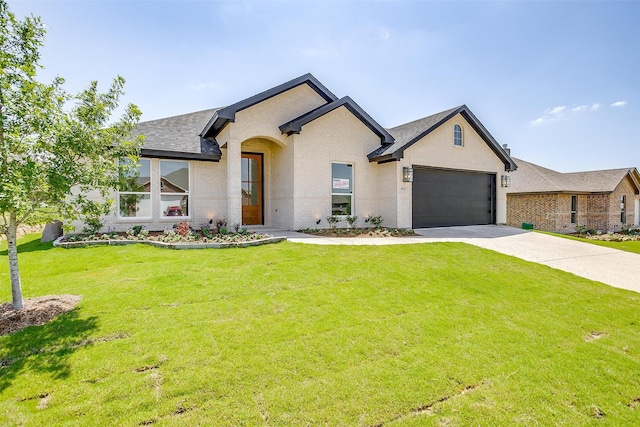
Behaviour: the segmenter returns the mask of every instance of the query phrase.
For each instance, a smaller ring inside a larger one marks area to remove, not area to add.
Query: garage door
[[[495,174],[479,173],[463,171],[435,169],[414,166],[414,175],[412,199],[413,203],[413,228],[471,225],[495,224],[495,204],[496,178]]]

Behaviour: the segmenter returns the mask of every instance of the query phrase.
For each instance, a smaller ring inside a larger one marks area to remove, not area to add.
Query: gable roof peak
[[[512,171],[517,169],[517,165],[503,147],[499,144],[465,104],[463,104],[440,112],[387,130],[395,139],[395,144],[384,146],[379,148],[368,155],[369,161],[385,162],[401,160],[404,156],[404,151],[452,118],[460,113],[464,118],[474,129],[496,155],[505,164],[505,171]]]
[[[461,109],[466,107],[466,105],[460,105],[431,115],[416,119],[411,121],[388,129],[390,131],[399,131],[403,129],[411,128],[414,125],[420,125],[424,122],[431,120],[436,117],[443,116],[447,116],[453,112]]]
[[[342,98],[321,106],[302,115],[284,124],[279,127],[281,132],[288,135],[295,133],[297,134],[301,132],[303,126],[316,119],[338,108],[343,106],[372,131],[380,137],[381,143],[385,146],[391,145],[394,140],[393,136],[385,129],[380,125],[354,101],[348,95]]]
[[[303,84],[306,84],[328,103],[335,102],[338,98],[318,80],[310,73],[307,73],[298,77],[228,106],[217,111],[209,121],[201,133],[201,136],[205,138],[215,137],[224,126],[229,122],[235,121],[235,116],[237,112],[245,109]]]

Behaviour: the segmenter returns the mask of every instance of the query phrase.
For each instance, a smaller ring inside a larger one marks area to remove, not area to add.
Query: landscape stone
[[[42,233],[41,242],[48,242],[53,241],[60,237],[63,233],[62,228],[62,222],[57,220],[50,223],[46,224]]]

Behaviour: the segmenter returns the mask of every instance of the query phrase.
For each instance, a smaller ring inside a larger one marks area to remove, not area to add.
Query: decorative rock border
[[[65,238],[62,236],[54,241],[53,245],[56,247],[61,247],[66,249],[93,246],[106,246],[104,245],[122,246],[140,243],[162,248],[179,250],[192,249],[202,249],[213,248],[217,249],[232,248],[242,248],[277,243],[288,239],[285,237],[271,237],[250,241],[243,242],[209,243],[187,243],[171,242],[171,243],[149,240],[98,240],[88,241],[66,242],[60,241]]]

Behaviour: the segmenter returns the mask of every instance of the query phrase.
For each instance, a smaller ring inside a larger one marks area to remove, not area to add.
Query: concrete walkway
[[[578,276],[597,281],[619,288],[640,292],[640,255],[609,248],[504,226],[470,226],[424,229],[415,230],[420,236],[389,238],[326,238],[288,231],[267,230],[263,231],[278,236],[285,236],[289,241],[311,244],[336,245],[370,245],[411,244],[435,242],[462,242],[498,252],[572,273]]]

